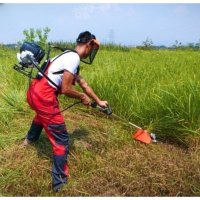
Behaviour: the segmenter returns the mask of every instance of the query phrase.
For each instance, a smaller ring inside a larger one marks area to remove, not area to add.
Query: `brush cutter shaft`
[[[125,119],[120,117],[117,115],[113,113],[112,115],[116,118],[117,118],[121,121],[125,121],[124,122],[129,124],[130,125],[136,127],[134,128],[142,129],[142,128],[136,125],[131,122],[129,122],[129,121]]]
[[[136,128],[141,129],[142,129],[142,128],[130,122],[128,122],[128,123]]]

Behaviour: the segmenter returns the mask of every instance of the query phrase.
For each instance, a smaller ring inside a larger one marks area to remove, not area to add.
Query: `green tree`
[[[30,28],[29,30],[24,30],[23,33],[25,37],[23,41],[23,42],[25,41],[34,42],[41,46],[41,47],[45,49],[48,41],[48,35],[51,30],[49,29],[51,28],[46,27],[42,29],[41,28],[39,29]]]
[[[194,43],[188,43],[187,47],[192,49],[196,46],[195,45]]]
[[[195,48],[200,49],[200,38],[196,44],[195,43]]]
[[[30,30],[24,30],[23,33],[25,37],[25,39],[23,41],[35,42],[36,36],[37,38],[36,31],[32,28],[28,29]]]
[[[182,47],[182,43],[177,40],[175,40],[175,44],[173,46],[174,48],[179,49]]]
[[[147,37],[145,41],[142,42],[144,43],[142,43],[145,49],[152,49],[153,47],[153,43],[152,39],[151,39]]]
[[[38,44],[42,46],[43,45],[45,44],[46,46],[48,38],[49,31],[50,33],[50,28],[46,27],[42,30],[41,29],[37,29],[36,31],[39,41],[38,40]]]

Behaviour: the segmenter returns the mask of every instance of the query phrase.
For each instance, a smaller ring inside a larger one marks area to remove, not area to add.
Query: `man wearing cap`
[[[31,84],[27,92],[27,100],[30,106],[36,113],[25,139],[24,145],[34,142],[38,140],[42,130],[44,128],[50,142],[52,146],[53,152],[52,182],[53,191],[57,191],[67,182],[68,172],[67,158],[69,138],[65,124],[63,115],[60,112],[57,96],[59,94],[64,94],[72,98],[80,99],[84,105],[89,106],[92,98],[100,107],[107,107],[108,102],[100,99],[88,84],[79,74],[79,67],[80,61],[90,64],[92,63],[100,45],[95,36],[88,31],[84,32],[80,33],[77,39],[77,44],[75,50],[67,50],[61,54],[52,59],[45,72],[48,77],[55,84],[50,83],[44,76],[40,79],[34,79]],[[75,83],[79,84],[83,91],[82,93],[72,88]]]

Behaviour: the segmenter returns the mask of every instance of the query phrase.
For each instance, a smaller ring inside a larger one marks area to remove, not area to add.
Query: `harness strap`
[[[51,83],[59,90],[60,90],[60,87],[49,78],[45,72],[47,71],[52,63],[61,56],[65,54],[70,52],[74,52],[76,53],[78,52],[72,49],[67,49],[69,50],[66,50],[60,54],[54,59],[51,62],[49,58],[46,62],[47,63],[43,63],[43,64],[40,70],[38,67],[36,67],[39,71],[38,75],[35,77],[38,79],[42,78],[43,76]],[[52,74],[63,74],[64,72],[64,70],[60,70],[60,71],[55,72]],[[78,75],[80,70],[80,66],[78,66],[77,71],[76,75],[77,74]]]

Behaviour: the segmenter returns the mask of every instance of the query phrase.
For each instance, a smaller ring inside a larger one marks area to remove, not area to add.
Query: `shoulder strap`
[[[55,58],[51,61],[51,63],[61,56],[67,53],[72,52],[77,53],[78,54],[76,50],[70,49],[68,49],[66,50],[60,54]],[[64,72],[64,70],[60,70],[60,71],[55,72],[52,74],[63,74]],[[77,74],[78,75],[80,70],[80,66],[78,66],[77,71],[76,75]]]
[[[53,72],[53,74],[63,74],[65,70],[61,70],[59,71]],[[81,66],[78,66],[76,75],[79,75],[80,67]]]
[[[61,56],[67,53],[72,52],[77,53],[78,54],[76,50],[70,49],[68,49],[66,50],[53,59],[52,62],[54,61]]]
[[[43,63],[43,67],[41,70],[36,64],[35,62],[34,64],[40,73],[41,74],[39,74],[35,77],[39,79],[43,76],[51,83],[59,90],[61,88],[51,80],[45,73],[46,71],[49,67],[51,63],[61,56],[66,53],[73,52],[78,53],[74,50],[71,49],[67,50],[66,50],[55,58],[54,60],[50,62],[50,60],[46,60],[48,61],[45,63]],[[64,70],[60,70],[62,71],[55,72],[52,74],[60,74],[64,73]],[[79,71],[79,67],[78,65],[77,74]]]

